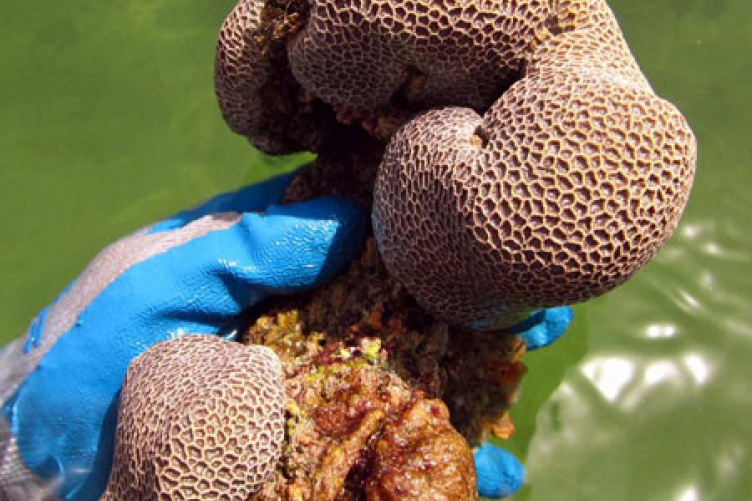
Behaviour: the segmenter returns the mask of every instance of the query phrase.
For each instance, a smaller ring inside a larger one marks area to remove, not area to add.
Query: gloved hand
[[[225,194],[116,242],[98,255],[81,276],[33,321],[26,336],[0,352],[0,499],[30,499],[56,494],[67,500],[96,499],[103,492],[109,474],[120,384],[130,361],[155,343],[189,332],[232,336],[240,311],[271,295],[301,292],[334,276],[356,255],[366,233],[366,215],[356,206],[341,199],[328,198],[287,206],[272,206],[280,200],[292,175],[286,175],[233,193]],[[490,498],[509,495],[522,484],[523,467],[508,453],[487,443],[475,453],[479,493]],[[571,319],[571,308],[544,310],[511,329],[527,338],[530,349],[545,345],[563,333]]]
[[[0,354],[0,499],[45,499],[54,492],[65,500],[96,500],[106,487],[112,458],[118,394],[129,362],[154,344],[187,333],[217,334],[232,337],[240,312],[269,296],[301,292],[329,279],[349,263],[363,244],[368,225],[366,212],[344,199],[324,198],[287,206],[270,205],[279,202],[292,175],[287,175],[225,195],[120,240],[101,252],[74,283],[33,321],[25,338],[8,345]]]
[[[478,491],[481,496],[492,499],[499,499],[511,496],[520,489],[524,482],[525,470],[522,464],[509,452],[487,441],[474,451],[474,458],[478,481]],[[541,310],[530,315],[525,320],[506,330],[507,333],[519,334],[526,342],[528,351],[542,348],[551,344],[564,334],[573,319],[573,312],[571,306],[564,306]]]

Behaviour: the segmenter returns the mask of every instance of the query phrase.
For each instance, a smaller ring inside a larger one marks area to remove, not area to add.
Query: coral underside
[[[402,286],[389,276],[371,238],[362,257],[331,284],[307,297],[268,303],[244,336],[244,343],[265,345],[277,351],[285,366],[288,401],[285,446],[276,474],[259,495],[257,499],[308,500],[405,499],[436,499],[457,500],[477,498],[471,448],[492,433],[505,439],[514,431],[508,412],[525,368],[520,362],[525,343],[517,336],[462,331],[435,320],[415,303]]]

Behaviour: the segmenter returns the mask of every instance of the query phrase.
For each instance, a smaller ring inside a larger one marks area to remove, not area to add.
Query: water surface
[[[564,339],[551,348],[527,356],[529,372],[514,415],[518,431],[508,445],[528,465],[528,482],[515,500],[703,501],[752,499],[752,393],[748,388],[752,370],[752,238],[747,230],[752,220],[752,203],[747,194],[752,183],[752,99],[751,95],[752,5],[748,0],[611,0],[635,54],[658,93],[679,105],[699,137],[700,162],[692,197],[678,232],[655,260],[625,286],[604,297],[576,308],[576,322]],[[66,285],[107,242],[214,193],[260,179],[289,166],[289,162],[264,158],[227,130],[217,110],[212,89],[212,62],[216,30],[233,2],[226,0],[77,1],[73,4],[35,0],[0,0],[0,313],[0,344],[22,333],[29,320]]]

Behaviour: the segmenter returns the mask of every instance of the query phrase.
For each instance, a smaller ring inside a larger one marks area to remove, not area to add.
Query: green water
[[[508,444],[528,465],[528,483],[515,500],[622,500],[691,501],[752,499],[752,393],[748,388],[752,370],[752,238],[746,230],[752,219],[752,203],[747,194],[752,183],[752,56],[752,4],[747,0],[611,0],[634,52],[657,91],[677,104],[687,116],[699,139],[700,161],[693,194],[679,230],[657,259],[625,286],[603,298],[577,307],[574,327],[555,347],[527,356],[529,371],[515,415],[518,432]],[[286,161],[264,159],[226,129],[218,113],[212,92],[212,63],[215,33],[232,0],[77,1],[71,4],[36,0],[0,0],[0,344],[22,333],[29,320],[73,278],[101,247],[119,236],[214,193],[260,179],[289,165]]]

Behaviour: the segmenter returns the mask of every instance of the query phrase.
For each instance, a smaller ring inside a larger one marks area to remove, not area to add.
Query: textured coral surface
[[[373,218],[378,245],[390,269],[426,309],[453,323],[487,329],[502,327],[511,316],[535,308],[573,303],[595,297],[623,283],[653,257],[675,229],[691,188],[696,159],[695,138],[676,107],[655,95],[637,65],[605,0],[468,0],[453,2],[354,0],[242,0],[226,21],[221,33],[217,61],[217,94],[228,124],[259,147],[273,153],[310,148],[328,158],[340,148],[356,149],[346,128],[362,129],[386,146],[375,188]]]
[[[130,500],[247,499],[270,478],[280,455],[283,437],[285,395],[281,362],[272,351],[263,347],[248,347],[212,336],[193,335],[157,344],[135,360],[129,368],[120,400],[113,471],[103,500],[121,501]]]
[[[374,219],[381,249],[396,275],[426,307],[455,322],[491,328],[507,312],[579,302],[601,294],[622,283],[653,257],[676,227],[691,187],[696,153],[694,139],[683,117],[671,104],[655,96],[636,65],[605,2],[595,1],[561,2],[533,47],[524,74],[483,114],[467,108],[448,107],[421,114],[399,131],[388,146],[376,187]]]

